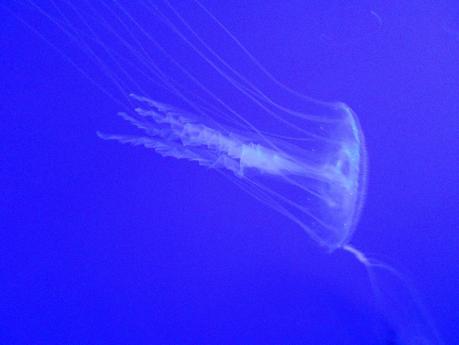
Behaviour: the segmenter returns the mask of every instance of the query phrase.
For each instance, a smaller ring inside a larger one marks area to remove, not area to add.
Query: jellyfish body
[[[296,223],[314,240],[331,250],[347,243],[357,222],[363,201],[365,189],[366,169],[366,155],[362,132],[354,114],[347,106],[340,104],[341,117],[328,124],[328,131],[323,130],[325,125],[320,122],[312,124],[321,128],[323,132],[307,141],[292,143],[287,140],[253,131],[242,131],[235,128],[220,126],[216,129],[200,121],[198,115],[141,96],[131,95],[133,99],[141,103],[131,114],[119,113],[120,116],[145,132],[143,136],[112,135],[99,133],[100,138],[136,145],[142,145],[155,151],[162,156],[193,161],[203,166],[231,174],[238,179],[239,185],[262,202],[270,206]]]
[[[85,2],[78,6],[67,1],[53,1],[47,9],[36,3],[26,0],[24,3],[49,21],[93,63],[99,68],[109,83],[100,82],[64,51],[56,49],[106,95],[125,109],[119,115],[143,131],[144,136],[99,134],[103,138],[147,147],[155,150],[159,155],[192,161],[223,173],[242,189],[288,218],[305,231],[311,239],[331,251],[348,243],[359,219],[366,188],[366,151],[364,137],[357,117],[350,107],[340,102],[324,102],[300,94],[279,82],[206,7],[196,0],[195,4],[210,21],[247,60],[247,66],[261,77],[266,90],[242,73],[205,41],[175,8],[167,0],[163,1],[164,8],[148,2],[140,4],[148,19],[155,18],[159,24],[157,32],[169,31],[177,41],[185,54],[185,59],[178,59],[177,47],[168,50],[170,35],[162,43],[154,32],[149,32],[122,2]],[[225,92],[218,93],[200,77],[200,73],[188,66],[194,62],[211,73],[213,82],[227,86]],[[48,40],[33,26],[25,23],[55,49],[56,45]],[[154,94],[163,94],[172,101],[165,102]],[[233,104],[235,99],[239,102],[246,102],[242,108]],[[225,99],[226,90],[231,96]]]

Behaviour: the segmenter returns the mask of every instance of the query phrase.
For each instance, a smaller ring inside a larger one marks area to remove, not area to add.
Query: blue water
[[[112,88],[78,48],[36,11],[2,0],[0,10],[0,108],[1,112],[0,187],[0,344],[379,344],[373,326],[382,317],[374,311],[374,299],[365,269],[348,252],[325,253],[292,223],[239,190],[219,174],[189,162],[163,158],[148,150],[101,141],[95,134],[97,130],[125,131],[127,127],[115,114],[121,107],[105,95],[67,60],[22,22],[28,23],[103,85]],[[446,345],[459,342],[458,244],[459,166],[459,5],[453,1],[408,1],[404,2],[334,1],[310,4],[300,1],[208,1],[204,2],[281,81],[302,92],[319,99],[344,101],[358,114],[366,139],[369,161],[369,182],[366,203],[352,243],[362,250],[393,265],[412,282]],[[177,6],[198,29],[236,65],[241,55],[229,48],[192,2],[177,2]],[[173,49],[166,32],[155,32]],[[212,84],[212,75],[203,71],[202,79]],[[150,87],[149,92],[156,94],[161,91]]]

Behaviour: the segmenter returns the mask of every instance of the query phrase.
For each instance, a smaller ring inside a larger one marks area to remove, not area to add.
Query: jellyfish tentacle
[[[249,50],[218,18],[199,0],[193,0],[209,17],[217,26],[221,28],[226,35],[234,42],[250,61],[269,79],[276,85],[282,89],[308,102],[315,103],[315,104],[329,108],[338,108],[342,106],[342,103],[338,102],[332,103],[322,101],[305,95],[295,90],[289,86],[283,83],[266,68]]]
[[[436,344],[440,345],[444,344],[430,316],[422,302],[417,291],[405,276],[388,264],[368,256],[360,250],[349,244],[341,246],[344,251],[348,252],[363,265],[367,273],[369,281],[375,300],[376,306],[385,318],[385,322],[389,325],[398,343],[403,344]],[[403,293],[403,298],[399,297]],[[387,273],[385,277],[383,273]]]
[[[178,159],[182,159],[199,163],[200,165],[209,166],[214,162],[213,157],[205,157],[205,156],[176,143],[162,139],[158,139],[153,137],[135,136],[112,134],[108,134],[100,132],[96,133],[101,139],[117,141],[124,144],[129,144],[135,146],[143,146],[147,148],[152,149],[157,153],[163,157],[170,157]]]
[[[276,102],[258,87],[249,79],[243,75],[234,67],[214,50],[194,29],[176,9],[171,4],[168,0],[163,1],[167,6],[192,35],[213,57],[233,75],[237,78],[240,82],[232,78],[230,79],[236,83],[252,96],[257,98],[257,99],[266,103],[277,109],[299,118],[312,121],[327,122],[337,121],[334,119],[330,119],[315,115],[294,110],[286,107]],[[215,21],[216,17],[210,16],[208,12],[207,14],[210,18]],[[179,29],[175,27],[174,31]],[[219,26],[224,24],[218,23]],[[230,36],[231,40],[235,40]]]
[[[314,135],[303,128],[288,120],[268,107],[264,101],[269,98],[265,96],[261,98],[254,95],[254,91],[250,92],[248,88],[243,86],[240,81],[238,81],[230,75],[220,66],[193,43],[184,34],[170,19],[159,10],[156,6],[152,5],[155,9],[157,13],[151,12],[158,17],[194,52],[215,70],[219,75],[236,89],[249,99],[261,109],[280,122],[298,131],[304,135]],[[301,117],[314,121],[319,121],[317,116],[310,115],[308,116],[304,115]],[[321,120],[326,122],[331,121],[331,119],[321,118]],[[273,105],[273,101],[267,103]],[[316,134],[316,138],[322,138]],[[151,8],[147,7],[150,11],[151,11]],[[286,111],[285,107],[282,111]]]

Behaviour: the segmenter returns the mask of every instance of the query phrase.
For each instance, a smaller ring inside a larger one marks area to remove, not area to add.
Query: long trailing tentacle
[[[365,267],[375,299],[377,309],[381,311],[386,322],[390,324],[391,329],[395,332],[391,341],[396,341],[397,344],[443,345],[444,344],[429,314],[423,304],[417,291],[404,275],[391,266],[376,259],[369,257],[361,251],[348,243],[340,248],[350,253]],[[393,278],[390,284],[383,277],[382,273],[388,274],[388,278]],[[405,294],[403,299],[395,297],[400,294]],[[385,285],[384,289],[381,285]]]

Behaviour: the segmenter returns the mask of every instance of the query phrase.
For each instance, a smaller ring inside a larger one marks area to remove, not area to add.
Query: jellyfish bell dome
[[[364,136],[357,117],[350,107],[342,103],[322,104],[326,111],[322,116],[305,118],[303,127],[307,133],[298,137],[282,138],[265,135],[263,139],[271,144],[277,155],[284,158],[283,168],[275,174],[267,174],[259,171],[245,174],[242,180],[252,194],[297,224],[316,242],[328,250],[332,251],[348,243],[359,220],[366,193],[367,159]]]
[[[325,174],[327,178],[323,185],[323,193],[329,201],[324,203],[320,209],[320,213],[323,219],[328,219],[327,227],[331,232],[325,231],[323,237],[325,245],[331,250],[335,249],[346,244],[350,240],[353,233],[359,220],[365,197],[367,185],[367,155],[364,137],[358,118],[351,108],[343,103],[339,103],[339,108],[343,115],[343,122],[338,126],[334,135],[338,141],[335,152],[330,153],[329,167],[325,169],[330,171]]]

